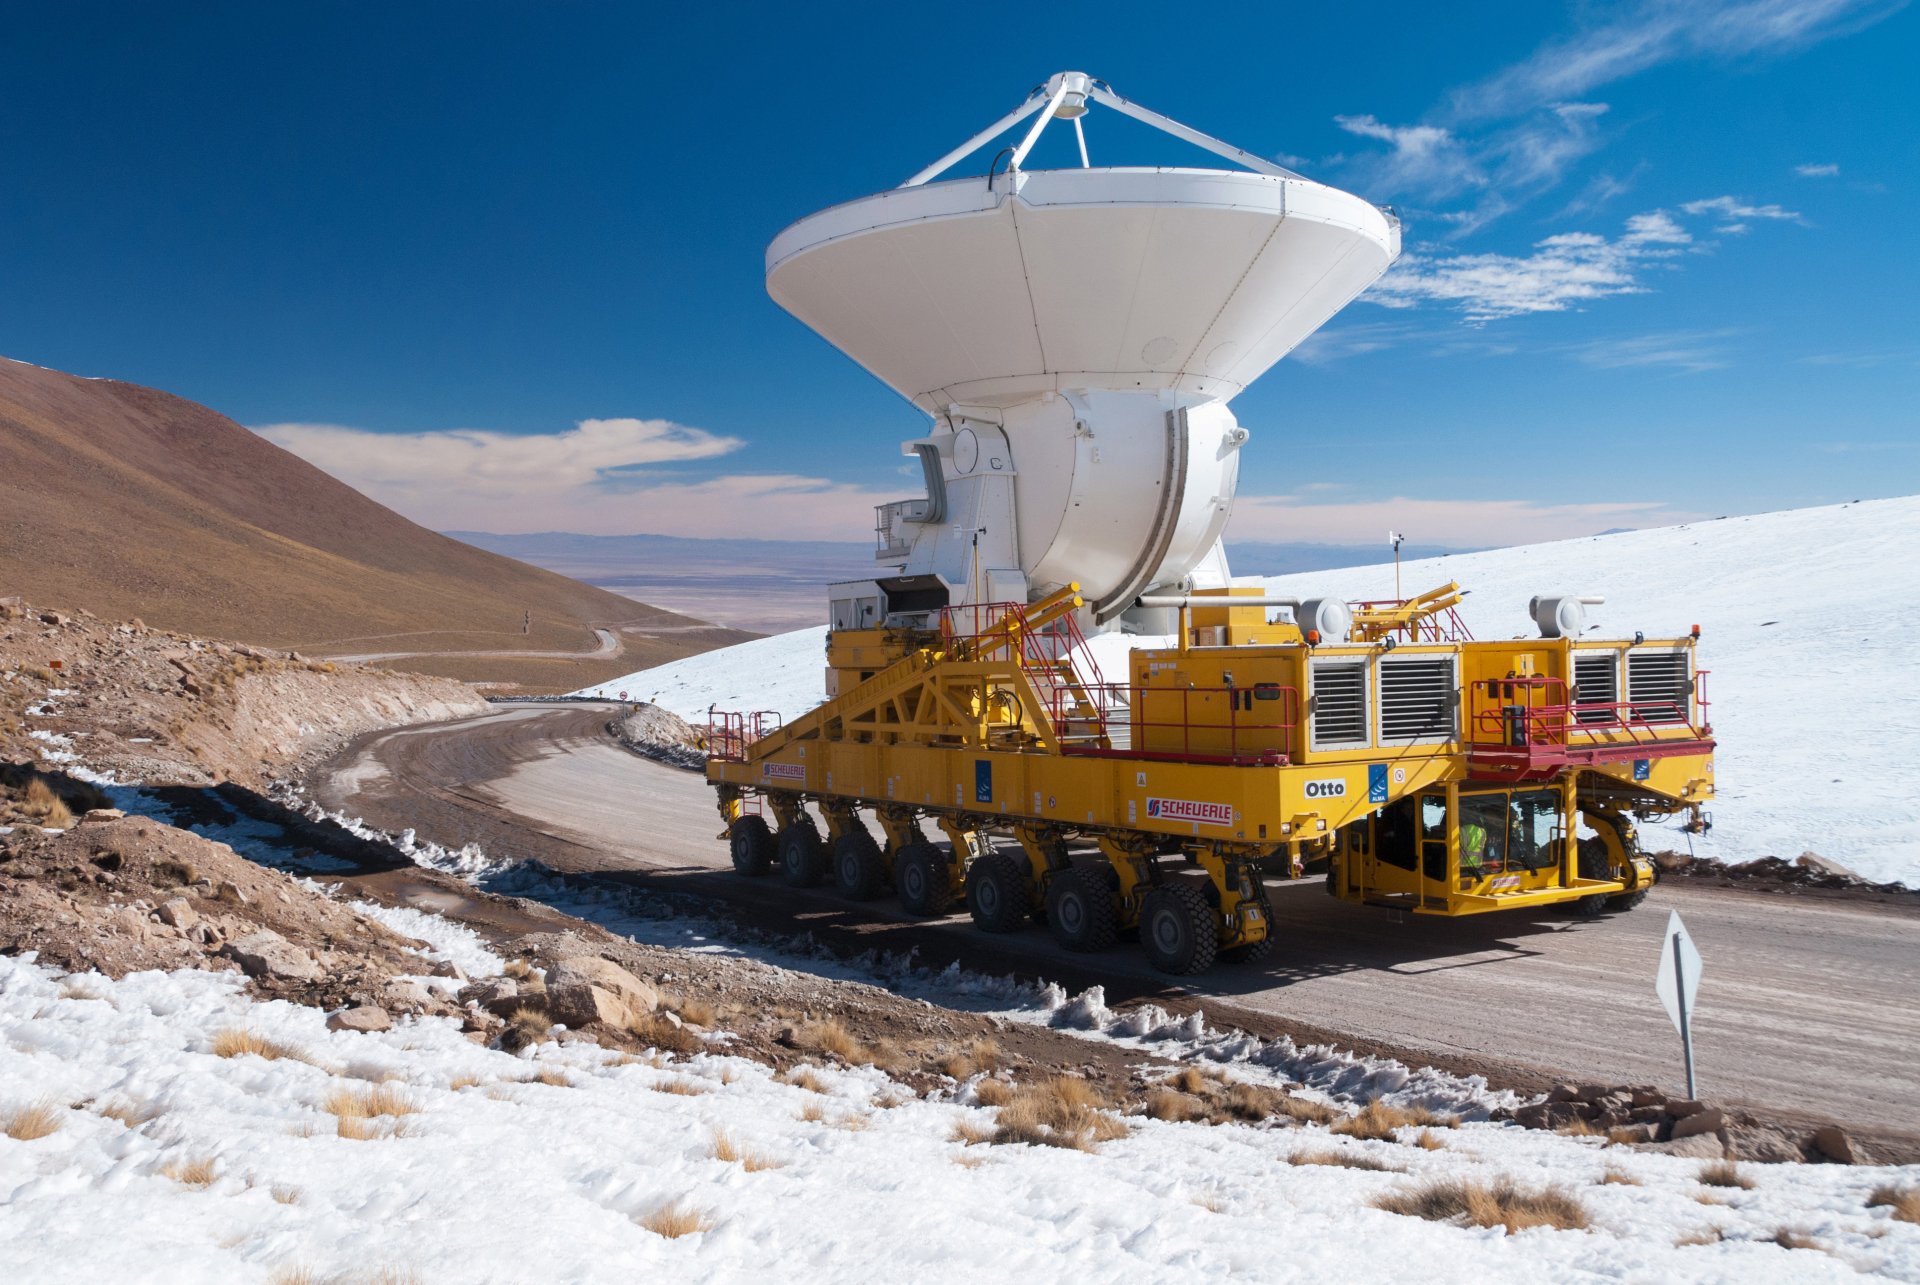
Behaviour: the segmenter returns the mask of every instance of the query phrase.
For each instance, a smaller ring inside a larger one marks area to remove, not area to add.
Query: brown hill
[[[0,359],[0,593],[112,617],[139,617],[154,626],[325,656],[377,656],[384,665],[545,690],[565,690],[749,637],[666,611],[470,546],[418,526],[214,411],[163,392],[117,381],[85,379]]]

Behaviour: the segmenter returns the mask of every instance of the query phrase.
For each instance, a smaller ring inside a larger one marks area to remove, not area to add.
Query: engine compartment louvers
[[[1358,662],[1314,664],[1312,677],[1311,748],[1319,749],[1368,744],[1367,665],[1363,660]]]
[[[1404,742],[1451,739],[1455,734],[1456,683],[1454,660],[1450,657],[1424,659],[1383,660],[1380,665],[1380,735],[1382,742]]]
[[[1615,719],[1615,711],[1609,707],[1619,701],[1618,652],[1609,650],[1601,652],[1576,653],[1574,660],[1574,682],[1577,689],[1576,721],[1583,724],[1607,723]]]
[[[1653,723],[1686,722],[1691,694],[1690,658],[1685,650],[1635,650],[1628,653],[1628,701],[1632,707],[1632,717],[1637,721]]]

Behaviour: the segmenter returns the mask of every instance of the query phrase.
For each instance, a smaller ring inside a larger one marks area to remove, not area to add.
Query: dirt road
[[[613,630],[595,626],[596,648],[584,651],[525,650],[512,649],[457,651],[396,651],[335,655],[328,658],[340,662],[371,663],[424,656],[485,658],[496,657],[538,658],[590,660],[616,657],[624,652],[623,642]],[[705,629],[711,626],[700,625],[682,628],[691,629]],[[669,628],[651,632],[670,632]]]
[[[1555,1078],[1680,1086],[1679,1042],[1652,991],[1658,948],[1669,910],[1680,910],[1706,961],[1695,1031],[1702,1096],[1784,1117],[1828,1117],[1904,1150],[1920,1146],[1920,1074],[1912,1064],[1920,1029],[1920,898],[1869,899],[1663,884],[1640,910],[1591,922],[1520,912],[1458,920],[1428,920],[1331,901],[1316,881],[1271,884],[1279,946],[1267,960],[1170,985],[1128,944],[1094,958],[1062,952],[1041,928],[1003,937],[977,933],[962,913],[936,923],[907,918],[889,901],[851,908],[827,889],[789,890],[775,876],[747,881],[731,873],[711,792],[698,775],[648,762],[617,746],[602,730],[612,706],[508,706],[477,718],[366,737],[310,782],[325,805],[452,844],[478,841],[496,856],[533,855],[563,870],[624,872],[653,886],[723,900],[750,918],[808,929],[826,941],[891,950],[918,949],[925,960],[1107,987],[1110,999],[1146,996],[1173,1007],[1197,1001],[1226,1020],[1379,1051],[1528,1088]]]

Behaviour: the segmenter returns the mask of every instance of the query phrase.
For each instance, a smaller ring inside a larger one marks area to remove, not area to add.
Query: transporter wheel
[[[985,932],[1012,932],[1022,928],[1028,916],[1029,894],[1023,865],[1008,855],[994,852],[975,860],[968,869],[966,880],[966,900],[974,923]]]
[[[1610,879],[1612,874],[1605,845],[1596,837],[1580,840],[1578,848],[1577,868],[1581,879]],[[1596,894],[1580,898],[1571,903],[1571,911],[1577,918],[1590,919],[1597,918],[1608,908],[1611,898],[1605,894]]]
[[[1630,891],[1610,897],[1607,902],[1607,909],[1616,912],[1625,912],[1634,909],[1646,900],[1652,885],[1651,880]],[[1630,860],[1640,852],[1637,840],[1628,840],[1628,855]],[[1582,841],[1582,848],[1598,841],[1589,839]]]
[[[834,847],[831,859],[836,889],[846,898],[856,901],[871,900],[880,894],[885,884],[885,865],[878,843],[865,829],[855,828],[844,834]]]
[[[1270,955],[1274,947],[1273,926],[1269,918],[1268,931],[1269,935],[1259,941],[1222,949],[1219,953],[1219,958],[1236,965],[1256,963]]]
[[[1116,942],[1118,934],[1115,896],[1097,867],[1079,866],[1055,873],[1049,885],[1046,902],[1048,924],[1056,940],[1068,950],[1085,953],[1106,949]]]
[[[767,873],[773,860],[775,845],[772,834],[764,818],[756,814],[736,818],[730,826],[729,835],[732,864],[738,874],[753,877],[761,876]]]
[[[895,861],[894,882],[902,906],[911,913],[924,916],[942,916],[951,908],[953,897],[947,860],[933,844],[924,840],[906,845]]]
[[[1151,963],[1159,970],[1177,975],[1190,975],[1206,971],[1215,961],[1218,943],[1218,930],[1214,912],[1199,889],[1188,883],[1164,883],[1150,890],[1143,900],[1140,929],[1141,942]]]
[[[778,853],[784,879],[788,884],[798,887],[810,887],[819,884],[827,873],[827,862],[824,844],[811,819],[803,816],[784,829],[779,836]]]

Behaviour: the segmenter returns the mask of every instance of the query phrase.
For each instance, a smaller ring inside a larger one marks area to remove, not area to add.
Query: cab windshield
[[[1465,795],[1460,796],[1460,863],[1463,877],[1482,877],[1517,870],[1534,871],[1559,862],[1554,848],[1562,821],[1559,798],[1554,791],[1538,790]]]

